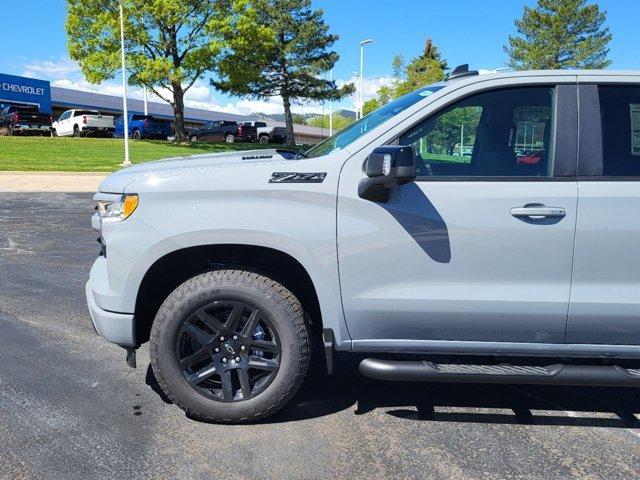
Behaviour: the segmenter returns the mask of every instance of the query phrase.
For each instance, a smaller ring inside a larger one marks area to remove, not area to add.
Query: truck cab
[[[167,396],[195,417],[222,422],[249,422],[271,415],[291,398],[309,370],[311,355],[320,355],[331,373],[333,352],[354,352],[365,357],[359,365],[362,375],[392,381],[407,381],[640,386],[640,314],[640,259],[635,251],[640,235],[640,139],[640,72],[558,71],[504,72],[482,76],[461,66],[445,81],[423,87],[386,105],[305,152],[276,149],[168,160],[129,167],[106,178],[95,197],[99,210],[92,220],[103,245],[87,285],[87,298],[94,325],[103,338],[126,347],[131,364],[139,344],[149,341],[152,367]]]

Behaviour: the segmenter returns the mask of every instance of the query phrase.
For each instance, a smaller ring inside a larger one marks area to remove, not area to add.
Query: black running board
[[[537,366],[489,365],[437,364],[426,361],[402,361],[382,360],[367,358],[360,363],[359,370],[365,376],[381,380],[476,383],[544,384],[557,385],[598,386],[612,386],[617,387],[640,386],[640,369],[626,369],[616,366],[563,365]]]

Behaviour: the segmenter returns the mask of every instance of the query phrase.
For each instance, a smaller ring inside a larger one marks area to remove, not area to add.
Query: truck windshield
[[[417,90],[401,97],[379,108],[343,130],[319,143],[306,152],[305,156],[310,158],[317,157],[329,154],[334,151],[342,149],[356,140],[360,137],[394,116],[427,97],[444,87],[444,85],[431,85]]]

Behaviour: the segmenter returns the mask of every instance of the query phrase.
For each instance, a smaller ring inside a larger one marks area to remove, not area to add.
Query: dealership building
[[[50,113],[55,120],[65,111],[71,109],[89,109],[96,110],[105,115],[121,115],[123,106],[121,97],[52,86],[48,81],[0,73],[0,105],[16,104],[37,106],[40,112]],[[279,127],[285,126],[284,122],[280,122],[268,119],[262,119],[256,116],[247,116],[209,110],[185,107],[185,113],[186,128],[197,128],[206,122],[220,120],[243,121],[262,120],[270,126]],[[303,144],[309,144],[316,143],[328,136],[328,130],[320,128],[296,124],[294,130],[296,143]],[[173,110],[169,104],[157,102],[147,102],[147,113],[157,118],[169,120],[173,120]],[[129,113],[144,114],[144,100],[127,98],[127,102]]]

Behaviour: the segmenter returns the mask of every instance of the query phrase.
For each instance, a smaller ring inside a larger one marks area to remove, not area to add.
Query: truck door
[[[59,136],[64,136],[69,135],[73,133],[70,125],[70,121],[71,111],[67,111],[62,114],[59,118],[58,123],[58,128],[57,132]]]
[[[580,120],[579,194],[572,288],[566,339],[567,343],[598,344],[640,345],[640,229],[640,85],[628,86],[610,83],[593,84],[599,79],[585,78],[585,84],[579,86]]]
[[[355,154],[344,166],[339,185],[337,236],[340,277],[345,317],[355,349],[426,347],[442,341],[469,342],[563,343],[565,334],[570,287],[578,185],[575,178],[577,113],[575,85],[541,86],[492,90],[468,96],[411,126],[394,141],[400,145],[412,145],[418,154],[418,177],[415,181],[392,189],[389,202],[380,203],[358,197],[357,184],[364,176],[362,168],[365,157]]]

